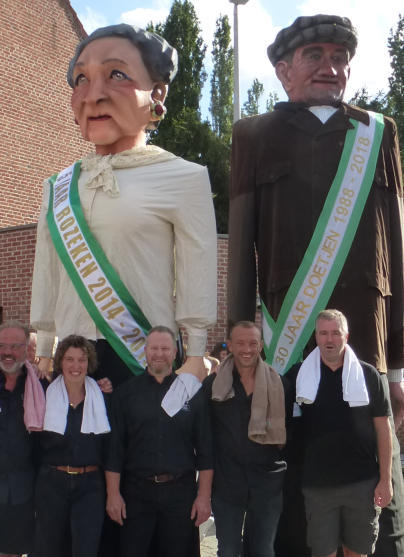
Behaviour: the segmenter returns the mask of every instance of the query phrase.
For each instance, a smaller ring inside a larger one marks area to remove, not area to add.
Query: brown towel
[[[286,440],[285,417],[285,407],[283,386],[279,375],[259,357],[255,373],[255,381],[251,407],[251,413],[248,431],[248,439],[261,444],[284,444]],[[233,378],[234,359],[231,353],[221,364],[217,375],[212,384],[212,400],[221,402],[234,397]]]

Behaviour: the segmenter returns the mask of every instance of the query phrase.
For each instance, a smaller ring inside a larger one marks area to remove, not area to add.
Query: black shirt
[[[67,420],[66,429],[63,435],[55,432],[48,431],[44,431],[39,434],[40,442],[40,460],[42,464],[46,464],[54,466],[60,465],[83,466],[95,465],[102,466],[103,464],[104,449],[108,434],[88,434],[80,433],[84,406],[84,400],[75,408],[69,405]]]
[[[35,472],[34,467],[34,436],[27,431],[24,422],[24,415],[23,402],[26,374],[25,366],[23,369],[23,374],[18,377],[16,385],[12,392],[5,389],[5,376],[0,370],[0,505],[9,502],[13,504],[22,504],[32,497],[33,493]]]
[[[204,383],[204,387],[208,394],[210,402],[214,447],[215,465],[214,470],[213,489],[218,496],[225,500],[244,505],[247,501],[249,488],[258,488],[263,491],[271,490],[274,474],[282,473],[286,468],[281,449],[276,445],[255,443],[248,438],[248,427],[251,411],[252,394],[248,396],[241,382],[239,374],[235,368],[233,372],[233,381],[234,397],[221,402],[211,400],[212,385],[217,373],[210,374]]]
[[[334,372],[323,363],[321,365],[321,378],[316,398],[313,404],[301,404],[305,451],[303,475],[303,486],[330,486],[348,484],[377,476],[378,472],[376,439],[373,418],[390,415],[388,397],[379,373],[373,366],[360,361],[363,369],[369,397],[369,405],[353,407],[343,400],[342,383],[342,367]]]
[[[128,380],[113,393],[111,423],[111,440],[106,469],[112,471],[144,478],[163,473],[180,474],[196,470],[213,469],[213,464],[211,430],[208,403],[203,388],[172,417],[168,416],[161,406],[162,399],[175,379],[175,374],[165,377],[161,384],[147,372]]]

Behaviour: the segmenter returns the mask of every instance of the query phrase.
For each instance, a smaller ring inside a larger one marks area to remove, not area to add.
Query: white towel
[[[187,373],[180,373],[174,381],[167,392],[162,401],[161,406],[170,417],[172,417],[181,410],[186,403],[198,392],[202,385],[200,381],[193,374]]]
[[[368,393],[364,376],[363,369],[357,357],[349,345],[346,345],[345,350],[342,377],[343,400],[349,403],[350,407],[369,405],[369,400]],[[320,351],[317,346],[303,362],[298,373],[296,383],[296,402],[301,403],[312,404],[316,397],[319,385],[321,373],[320,364],[321,364]]]
[[[110,432],[110,427],[106,411],[104,399],[102,393],[95,380],[87,376],[85,378],[85,394],[81,432],[86,434],[91,433],[98,434]],[[44,422],[44,430],[56,432],[63,435],[66,429],[69,400],[65,384],[62,375],[59,375],[49,386],[46,393],[46,408]]]

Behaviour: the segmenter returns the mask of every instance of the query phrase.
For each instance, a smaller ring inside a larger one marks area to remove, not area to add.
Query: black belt
[[[148,477],[145,478],[146,481],[149,481],[155,483],[164,483],[173,482],[191,474],[194,474],[194,472],[190,471],[187,472],[178,474],[158,474]]]

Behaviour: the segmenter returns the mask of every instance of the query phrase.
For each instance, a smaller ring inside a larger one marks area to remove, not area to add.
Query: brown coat
[[[231,323],[243,319],[254,319],[256,300],[256,273],[254,245],[258,256],[258,276],[260,293],[274,319],[278,316],[283,300],[306,250],[336,171],[351,117],[366,124],[370,121],[366,111],[345,104],[324,124],[299,103],[279,103],[273,112],[241,120],[234,126],[230,195],[228,312]],[[391,119],[385,117],[385,128],[374,179],[354,241],[334,291],[327,306],[337,308],[346,314],[350,327],[350,342],[359,358],[372,364],[381,371],[404,367],[404,345],[403,186],[396,126]]]

